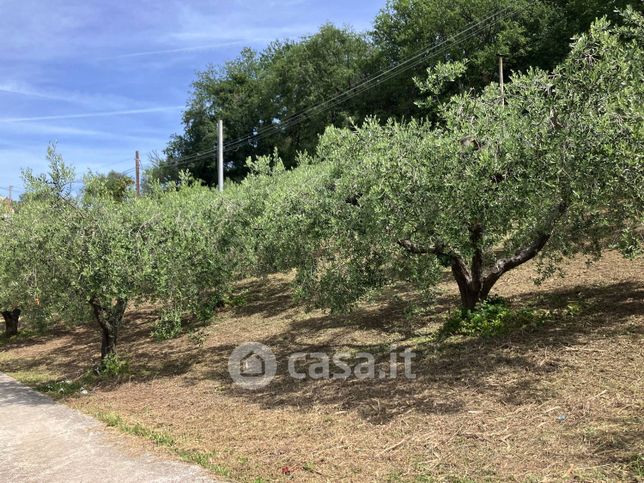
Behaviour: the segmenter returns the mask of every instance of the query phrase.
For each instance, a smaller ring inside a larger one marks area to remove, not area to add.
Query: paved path
[[[213,481],[200,467],[161,459],[150,454],[134,455],[124,445],[119,443],[117,437],[104,432],[102,424],[93,419],[54,401],[30,389],[0,372],[0,482],[7,482],[174,482],[208,482]]]

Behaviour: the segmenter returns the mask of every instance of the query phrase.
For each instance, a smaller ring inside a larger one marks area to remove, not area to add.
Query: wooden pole
[[[138,149],[135,153],[135,170],[136,188],[136,192],[137,196],[141,196],[140,172],[140,155]]]
[[[8,192],[9,208],[12,209],[13,207],[12,202],[12,198],[13,186],[11,185],[10,184],[8,188]]]

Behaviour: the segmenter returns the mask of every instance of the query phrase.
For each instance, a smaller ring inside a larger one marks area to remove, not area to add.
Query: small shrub
[[[72,395],[77,393],[81,390],[82,384],[78,381],[64,380],[62,381],[56,381],[38,385],[36,388],[39,392],[45,393],[54,398],[60,398]]]
[[[171,311],[166,311],[155,325],[151,333],[152,337],[158,342],[167,340],[178,337],[182,331],[181,314],[175,310],[169,310]]]
[[[242,294],[238,294],[230,295],[226,298],[225,303],[227,306],[234,307],[239,307],[243,306],[247,304],[247,298],[246,296],[243,292]]]
[[[491,298],[478,305],[474,310],[462,310],[449,317],[439,332],[438,339],[444,339],[453,335],[482,336],[486,337],[503,335],[517,329],[544,322],[545,315],[529,308],[516,310],[508,306],[502,298]]]
[[[107,378],[113,378],[129,374],[129,363],[121,358],[116,354],[110,354],[104,358],[98,370],[98,375]]]
[[[190,341],[196,345],[200,347],[203,346],[204,342],[205,342],[206,336],[202,331],[192,330],[187,334]]]

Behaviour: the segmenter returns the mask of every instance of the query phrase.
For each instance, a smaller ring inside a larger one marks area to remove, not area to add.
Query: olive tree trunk
[[[11,311],[2,311],[2,315],[5,321],[5,335],[8,337],[14,336],[18,334],[18,327],[21,310],[17,308]]]
[[[101,335],[101,361],[110,355],[116,353],[116,348],[119,330],[122,322],[127,304],[127,300],[119,299],[108,307],[104,306],[94,299],[90,302],[93,310],[94,317],[99,327]]]
[[[476,222],[472,223],[469,228],[471,246],[474,252],[469,266],[459,253],[440,242],[430,247],[418,245],[410,240],[399,240],[398,244],[408,252],[414,255],[432,254],[448,262],[459,289],[461,300],[461,307],[466,310],[473,310],[477,304],[488,298],[492,289],[498,280],[507,272],[529,261],[539,254],[550,239],[556,223],[566,212],[568,205],[564,200],[559,205],[555,206],[541,229],[529,244],[517,250],[514,255],[497,260],[494,265],[486,269],[484,262],[483,245],[484,227]]]
[[[469,268],[459,256],[452,256],[451,266],[453,275],[458,285],[461,298],[461,307],[466,310],[473,310],[477,305],[488,298],[493,287],[503,274],[531,260],[543,249],[550,237],[550,233],[541,233],[527,246],[518,250],[513,256],[499,260],[484,274],[484,264],[483,253],[480,246],[483,231],[481,227],[477,226],[470,229],[472,244],[476,248]]]

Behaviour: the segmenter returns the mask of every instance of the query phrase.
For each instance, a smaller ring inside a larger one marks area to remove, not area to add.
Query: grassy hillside
[[[232,303],[207,325],[193,326],[179,339],[158,343],[148,336],[155,313],[151,306],[130,311],[119,352],[130,364],[117,380],[104,380],[84,375],[92,362],[79,354],[95,355],[99,336],[87,326],[56,335],[5,343],[0,354],[0,369],[133,436],[133,447],[148,447],[203,465],[215,474],[243,481],[448,481],[576,479],[583,480],[641,480],[644,476],[644,377],[644,262],[629,262],[610,252],[599,263],[589,266],[580,258],[567,265],[565,278],[554,278],[537,287],[531,281],[534,267],[530,264],[507,275],[496,290],[512,304],[542,309],[543,320],[506,336],[489,338],[455,337],[439,344],[430,338],[459,296],[447,276],[433,311],[418,310],[418,295],[400,287],[348,316],[332,316],[319,311],[306,312],[292,302],[287,274],[242,282]],[[274,382],[261,391],[247,392],[232,385],[226,368],[231,349],[245,341],[260,341],[273,349],[281,362],[294,351],[367,351],[384,354],[392,343],[418,351],[414,380],[295,381],[287,376],[283,363]]]

